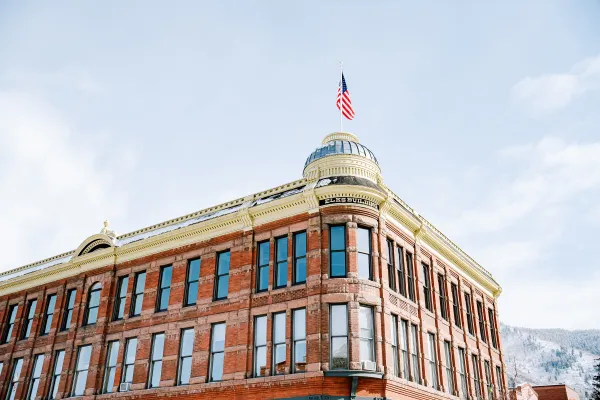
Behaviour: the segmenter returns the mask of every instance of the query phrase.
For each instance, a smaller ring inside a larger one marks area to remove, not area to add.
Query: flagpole
[[[340,94],[340,102],[339,106],[340,110],[340,132],[343,132],[343,115],[342,111],[343,103],[342,99],[343,95],[343,62],[340,61],[340,84],[339,88]]]

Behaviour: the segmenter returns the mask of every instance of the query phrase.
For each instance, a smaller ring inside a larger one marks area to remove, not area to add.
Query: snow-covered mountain
[[[567,384],[578,392],[582,400],[586,399],[591,390],[591,383],[594,366],[600,356],[600,330],[570,331],[559,329],[532,329],[508,326],[501,324],[500,328],[508,379],[510,387],[525,382],[541,385],[556,384]]]

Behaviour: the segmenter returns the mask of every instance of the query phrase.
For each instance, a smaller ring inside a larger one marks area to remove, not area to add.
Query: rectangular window
[[[459,328],[462,328],[461,318],[460,307],[459,301],[460,301],[458,294],[458,288],[456,284],[452,283],[451,284],[451,288],[453,307],[454,320],[454,324]]]
[[[77,357],[74,376],[72,389],[71,396],[82,396],[85,394],[86,384],[88,373],[92,348],[91,344],[78,347]]]
[[[123,319],[125,311],[125,305],[127,296],[128,282],[128,276],[122,276],[118,277],[117,290],[117,294],[115,300],[114,308],[113,313],[113,320],[118,320]]]
[[[404,253],[402,247],[398,246],[397,248],[398,260],[397,268],[398,286],[399,293],[406,298],[407,293],[406,288],[405,269],[404,262]]]
[[[434,389],[439,390],[438,381],[437,358],[436,348],[435,350],[436,345],[436,341],[435,334],[431,333],[428,333],[429,362],[430,375],[431,385]]]
[[[166,311],[168,308],[170,296],[171,283],[172,277],[172,265],[161,267],[160,271],[160,275],[158,291],[157,297],[156,312]]]
[[[393,366],[393,374],[396,376],[400,376],[399,361],[398,338],[398,317],[392,314],[390,324],[391,329],[390,336],[392,350]]]
[[[473,316],[473,311],[472,307],[471,296],[470,294],[465,292],[464,295],[465,299],[465,303],[467,318],[467,325],[468,331],[471,335],[475,335]]]
[[[294,234],[293,239],[294,237],[294,263],[293,284],[300,284],[306,282],[307,268],[307,261],[306,257],[307,243],[306,244],[307,239],[306,232],[300,232]]]
[[[44,360],[44,354],[37,354],[34,358],[33,366],[28,390],[27,399],[31,400],[35,400],[39,386],[41,373]]]
[[[411,324],[411,331],[410,329],[411,337],[411,349],[410,347],[411,355],[411,360],[413,377],[415,382],[421,383],[420,371],[419,358],[419,351],[418,328],[416,324]]]
[[[85,310],[84,317],[83,325],[91,325],[96,323],[97,321],[100,304],[101,286],[99,282],[95,282],[90,288],[88,295],[88,299]]]
[[[276,256],[275,271],[275,287],[279,288],[287,286],[288,272],[288,236],[276,238],[276,248],[275,252]]]
[[[201,259],[197,258],[189,261],[187,268],[186,278],[185,295],[184,306],[188,306],[195,305],[197,301],[201,263]]]
[[[14,304],[9,306],[6,318],[6,322],[3,330],[1,343],[8,343],[11,339],[14,326],[18,309],[18,304]]]
[[[6,400],[13,400],[16,398],[16,394],[18,387],[18,383],[20,376],[22,368],[23,362],[23,358],[18,358],[13,361],[13,365],[8,386],[6,394]]]
[[[286,345],[286,316],[285,312],[273,314],[273,347],[272,351],[273,355],[273,370],[275,375],[285,373],[285,367],[287,350]]]
[[[406,266],[407,271],[408,291],[409,299],[414,302],[416,301],[415,290],[414,268],[413,263],[413,255],[407,251],[406,256],[407,263]]]
[[[482,399],[481,386],[479,371],[479,364],[478,357],[476,354],[472,354],[472,358],[473,376],[474,386],[476,394],[476,399]]]
[[[26,339],[30,336],[32,324],[37,304],[37,300],[29,300],[26,310],[26,316],[22,326],[20,338],[21,340]]]
[[[145,286],[146,276],[146,272],[142,271],[135,274],[134,281],[134,287],[131,305],[130,313],[132,317],[141,315]]]
[[[455,391],[454,376],[452,372],[452,347],[450,341],[444,341],[445,362],[446,378],[447,382],[446,389],[447,393],[452,395]]]
[[[344,225],[339,225],[335,226],[330,226],[330,277],[346,277],[346,229]]]
[[[373,308],[366,306],[360,306],[359,322],[360,340],[360,360],[374,362],[375,360],[374,335],[374,331]]]
[[[431,292],[431,288],[430,269],[429,265],[422,263],[423,281],[423,287],[425,306],[429,311],[433,311]]]
[[[459,356],[459,370],[461,385],[461,399],[467,399],[468,397],[467,385],[466,370],[466,365],[465,350],[462,348],[458,348]]]
[[[226,332],[226,323],[218,323],[212,325],[211,332],[211,349],[209,363],[209,372],[210,370],[209,382],[218,381],[222,380],[224,365],[224,355]]]
[[[330,326],[331,338],[330,347],[331,369],[348,369],[349,364],[348,353],[348,325],[347,304],[334,304],[330,306]]]
[[[160,386],[164,348],[164,341],[165,337],[164,333],[157,333],[152,335],[152,344],[150,362],[148,385],[148,388],[155,388]]]
[[[438,287],[439,299],[440,315],[444,320],[448,320],[447,298],[446,295],[446,287],[445,276],[442,274],[438,274]]]
[[[484,363],[485,376],[486,382],[487,394],[488,400],[493,400],[494,394],[494,388],[492,383],[490,362],[487,360],[485,360]]]
[[[119,350],[119,341],[110,341],[108,344],[108,348],[106,358],[104,376],[102,389],[102,393],[112,393],[115,382],[115,377],[117,365],[117,358]]]
[[[123,368],[121,378],[121,383],[132,383],[133,381],[134,369],[136,356],[137,342],[137,337],[126,338],[125,345],[125,352],[123,360]]]
[[[76,289],[70,289],[67,293],[67,297],[65,305],[65,309],[62,321],[61,328],[61,332],[70,329],[73,312],[75,301],[76,293]]]
[[[478,317],[480,334],[481,340],[485,343],[487,343],[487,337],[485,324],[483,308],[483,305],[481,301],[476,301]]]
[[[387,253],[388,285],[391,290],[396,291],[395,273],[396,274],[394,258],[394,242],[388,239],[386,242],[387,244]]]
[[[258,275],[257,280],[257,292],[265,291],[268,290],[269,279],[270,245],[270,241],[265,241],[258,244],[258,262],[257,271]]]
[[[503,387],[504,389],[503,378],[502,370],[501,366],[496,366],[496,383],[498,390],[499,397],[502,398],[502,397],[504,393]]]
[[[56,302],[56,298],[57,298],[56,294],[53,294],[47,297],[46,306],[42,323],[42,327],[40,333],[42,335],[47,335],[50,331],[55,310]]]
[[[410,373],[410,369],[408,349],[408,321],[401,318],[400,341],[402,357],[402,370],[403,378],[409,380],[414,380]]]
[[[230,251],[228,250],[217,254],[217,271],[215,289],[215,294],[214,299],[217,300],[226,299],[228,295],[229,278],[230,262]]]
[[[255,317],[254,328],[254,377],[266,376],[267,331],[267,315]]]
[[[306,356],[307,352],[306,345],[306,308],[292,310],[292,317],[292,368],[292,372],[306,372]]]
[[[497,334],[495,316],[494,311],[492,308],[488,308],[488,317],[489,315],[488,322],[490,327],[490,331],[492,344],[494,348],[498,349],[498,338]]]
[[[52,400],[56,399],[60,382],[63,366],[65,351],[63,350],[59,350],[55,352],[54,362],[53,366],[49,391],[49,399]]]
[[[360,226],[357,230],[357,240],[358,274],[359,278],[368,279],[372,279],[372,275],[371,238],[371,230],[367,228],[360,228]]]
[[[178,368],[178,378],[177,385],[188,385],[190,381],[192,365],[193,348],[194,342],[194,329],[191,328],[181,330],[180,340],[180,344]]]

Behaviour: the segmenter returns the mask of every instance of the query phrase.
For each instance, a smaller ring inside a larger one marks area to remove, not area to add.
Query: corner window
[[[74,396],[82,396],[85,394],[86,384],[87,379],[92,347],[91,345],[85,345],[78,348],[76,364],[71,395]]]
[[[396,291],[396,283],[395,274],[396,274],[394,258],[394,242],[388,239],[386,242],[387,244],[387,258],[388,280],[388,285],[391,290]]]
[[[283,374],[286,372],[285,368],[287,351],[286,340],[286,315],[284,311],[279,313],[273,314],[273,347],[272,351],[273,355],[273,370],[275,375]]]
[[[65,331],[70,329],[71,322],[72,318],[75,301],[76,293],[76,289],[69,289],[67,293],[67,298],[65,306],[65,309],[62,321],[61,327],[61,331]]]
[[[306,355],[307,351],[306,346],[306,311],[305,307],[300,309],[296,309],[292,311],[292,364],[293,372],[306,372]]]
[[[88,296],[88,300],[85,311],[84,325],[88,325],[95,324],[97,321],[98,313],[100,302],[101,286],[99,282],[95,282],[90,288]]]
[[[224,353],[225,347],[226,325],[225,323],[212,324],[211,331],[211,346],[209,362],[209,382],[220,381],[222,380],[224,366]]]
[[[192,360],[194,340],[194,329],[191,328],[181,330],[180,341],[180,345],[178,367],[178,378],[177,385],[187,385],[190,383],[192,364]]]
[[[115,376],[117,365],[117,359],[119,348],[119,341],[109,341],[108,344],[108,348],[106,358],[104,376],[103,382],[102,393],[112,393],[115,382]]]
[[[458,288],[456,284],[452,283],[451,284],[452,301],[453,305],[454,323],[457,327],[462,329],[461,315],[460,310],[460,306],[459,302],[460,300],[458,294]]]
[[[425,305],[426,309],[430,311],[433,311],[431,291],[430,266],[422,262],[423,282],[423,289]]]
[[[414,267],[413,262],[413,255],[407,251],[406,256],[407,263],[406,266],[407,273],[408,291],[409,299],[414,302],[416,302],[415,289]]]
[[[330,330],[331,334],[330,343],[330,369],[348,369],[349,362],[348,355],[348,325],[347,304],[334,304],[330,306]]]
[[[133,377],[135,364],[137,344],[137,340],[136,336],[131,338],[127,338],[125,344],[125,353],[123,359],[123,368],[121,378],[121,383],[133,383]]]
[[[357,232],[358,272],[359,279],[360,278],[372,280],[372,268],[371,245],[371,230],[367,228],[362,228],[358,227]]]
[[[230,262],[230,251],[226,251],[217,254],[217,270],[215,286],[215,294],[214,299],[217,300],[226,299],[228,295],[229,278]]]
[[[267,315],[255,317],[254,322],[254,377],[266,376],[266,365],[267,356],[266,358],[267,348]]]
[[[287,286],[288,272],[288,236],[276,238],[275,244],[276,242],[275,252],[276,256],[275,267],[275,287],[279,288]]]
[[[306,232],[298,232],[300,233],[295,233],[293,237],[294,243],[293,249],[294,253],[294,262],[293,283],[298,284],[305,283],[307,274],[307,261],[306,257],[307,243],[306,244],[307,239]]]
[[[373,308],[366,306],[360,306],[359,322],[360,336],[360,358],[361,362],[366,361],[371,362],[375,362],[374,333]]]
[[[31,329],[34,316],[37,304],[37,300],[30,300],[27,307],[26,311],[26,315],[23,324],[20,337],[21,340],[26,339],[30,336]]]
[[[134,281],[134,287],[131,305],[130,316],[132,317],[141,315],[145,286],[146,276],[146,272],[142,271],[135,274]]]
[[[189,260],[187,268],[186,281],[184,306],[195,305],[197,301],[199,282],[201,263],[201,258]]]
[[[158,333],[152,335],[152,343],[149,372],[148,388],[155,388],[160,386],[164,348],[164,333]]]
[[[51,381],[49,391],[49,399],[52,400],[56,399],[60,382],[61,375],[63,367],[64,358],[65,352],[64,350],[57,350],[55,354],[51,377],[50,376]]]
[[[18,358],[13,361],[13,365],[7,390],[6,395],[6,400],[15,400],[19,381],[23,363],[23,358]]]
[[[44,358],[44,354],[36,354],[34,358],[33,366],[28,390],[27,399],[31,400],[35,400],[37,396],[38,387],[39,387],[40,380]]]
[[[52,324],[54,312],[55,312],[56,300],[57,297],[55,293],[47,297],[46,306],[42,323],[42,327],[40,333],[42,335],[47,335],[50,331]]]
[[[11,339],[12,334],[14,327],[16,316],[18,309],[18,304],[10,305],[7,314],[6,323],[2,335],[2,343],[8,343]]]
[[[156,312],[165,311],[168,309],[172,276],[172,265],[161,267],[160,272],[159,286],[157,296]]]
[[[117,289],[117,293],[114,306],[113,315],[113,320],[119,320],[124,317],[126,297],[127,297],[128,276],[122,276],[118,278]]]
[[[329,232],[330,236],[330,277],[346,277],[346,229],[344,225],[339,225],[335,226],[330,226]]]

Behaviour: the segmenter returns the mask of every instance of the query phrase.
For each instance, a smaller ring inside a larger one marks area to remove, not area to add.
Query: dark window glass
[[[408,296],[410,300],[414,302],[416,301],[415,292],[414,266],[413,265],[413,255],[407,251],[406,256],[407,264],[406,264],[408,287]]]
[[[479,328],[481,340],[485,343],[487,343],[487,336],[484,317],[483,306],[482,302],[480,301],[476,301],[478,317],[479,324]]]
[[[128,276],[122,276],[118,278],[117,291],[117,295],[115,301],[114,309],[113,314],[113,320],[119,320],[124,317],[126,297],[127,297],[128,280]]]
[[[348,369],[349,362],[348,353],[348,319],[347,304],[334,304],[330,306],[330,326],[331,338],[330,349],[331,369]]]
[[[448,320],[447,297],[446,299],[446,287],[445,276],[441,274],[438,274],[438,282],[439,304],[441,317],[445,320]]]
[[[258,262],[257,275],[258,273],[257,282],[257,291],[264,291],[268,290],[269,279],[270,245],[270,241],[265,241],[258,244]]]
[[[85,392],[92,347],[91,345],[86,345],[78,348],[76,364],[71,395],[74,396],[82,396]]]
[[[392,314],[390,324],[390,337],[392,350],[393,366],[393,374],[396,376],[400,376],[399,354],[398,343],[399,345],[398,336],[398,317]]]
[[[468,331],[471,335],[475,335],[474,327],[473,314],[472,304],[471,300],[471,296],[470,294],[465,292],[464,295],[465,299],[465,303],[467,318],[467,325]]]
[[[63,350],[59,350],[55,352],[54,362],[53,366],[49,391],[49,399],[52,400],[56,399],[60,382],[63,366],[65,351]]]
[[[46,303],[46,308],[44,313],[44,317],[42,322],[41,335],[45,335],[49,333],[51,328],[53,317],[55,311],[56,301],[57,296],[54,294],[49,296],[48,297]]]
[[[142,271],[135,274],[134,281],[134,286],[130,313],[132,317],[140,315],[142,310],[144,293],[145,287],[146,276],[146,272]]]
[[[439,389],[438,384],[437,358],[436,347],[436,338],[434,333],[428,333],[428,346],[429,352],[428,357],[430,373],[430,379],[431,387],[437,390]]]
[[[360,228],[360,226],[357,230],[357,240],[358,274],[359,278],[368,279],[372,279],[371,256],[371,230],[366,228]]]
[[[254,377],[266,376],[267,358],[267,315],[255,317],[254,330]]]
[[[375,347],[373,311],[373,307],[364,306],[360,306],[359,315],[360,350],[360,361],[368,361],[375,362]]]
[[[211,332],[211,349],[209,363],[210,367],[209,369],[210,373],[209,378],[210,382],[222,380],[224,365],[224,355],[225,343],[226,323],[218,323],[212,325]]]
[[[398,288],[399,293],[406,298],[407,293],[406,288],[405,267],[404,262],[404,253],[402,247],[398,246],[397,248],[398,262],[397,266]]]
[[[11,339],[14,326],[18,309],[18,304],[14,304],[9,306],[5,324],[2,335],[2,343],[8,343]]]
[[[452,283],[451,284],[452,299],[453,305],[454,323],[458,328],[462,328],[461,315],[460,310],[460,306],[459,302],[460,300],[458,294],[458,288],[456,284]]]
[[[230,251],[226,251],[217,254],[217,272],[215,290],[215,300],[225,299],[228,295],[229,278],[230,262]]]
[[[307,239],[306,232],[294,233],[294,269],[293,280],[294,284],[298,284],[306,282],[307,266],[306,250],[307,248]]]
[[[409,380],[413,381],[414,379],[410,372],[410,365],[408,349],[408,325],[409,325],[407,320],[401,319],[400,337],[400,341],[402,357],[402,370],[403,378]]]
[[[88,296],[88,300],[85,311],[84,325],[88,325],[95,324],[97,321],[99,307],[100,303],[101,285],[97,282],[91,286]]]
[[[115,377],[117,365],[117,358],[119,350],[119,341],[110,341],[108,344],[108,349],[106,357],[104,376],[102,390],[103,393],[112,393],[115,382]]]
[[[287,352],[286,341],[286,316],[285,312],[273,314],[273,346],[272,350],[273,360],[273,370],[275,375],[285,373],[286,356]]]
[[[473,379],[476,397],[478,399],[482,399],[481,383],[480,379],[479,364],[478,356],[476,354],[472,354]]]
[[[278,288],[287,286],[288,272],[288,236],[276,239],[276,253],[275,274],[276,278],[275,286]]]
[[[454,380],[454,376],[452,372],[452,347],[450,341],[444,341],[445,362],[446,378],[447,379],[446,392],[450,394],[454,394],[455,389]]]
[[[461,384],[461,399],[467,399],[468,397],[467,385],[466,370],[466,364],[465,351],[462,347],[458,349],[459,355],[459,372]]]
[[[201,260],[199,259],[189,260],[188,265],[186,279],[185,298],[184,305],[188,306],[196,304],[197,300],[199,283],[200,270],[201,264]]]
[[[293,345],[292,354],[292,372],[306,372],[306,308],[292,310],[292,347]]]
[[[155,388],[160,386],[164,348],[164,333],[157,333],[152,335],[152,345],[149,371],[148,388]]]
[[[426,264],[422,263],[423,279],[423,287],[425,306],[429,311],[433,311],[431,292],[430,267]]]
[[[133,383],[133,377],[135,364],[137,344],[137,337],[127,338],[125,344],[125,353],[123,359],[123,368],[121,378],[121,383]]]
[[[22,327],[21,332],[20,339],[27,339],[31,333],[31,329],[36,307],[37,305],[37,300],[30,300],[27,306],[25,318]]]
[[[180,346],[178,368],[178,385],[188,385],[190,381],[192,365],[192,360],[194,340],[194,330],[195,329],[191,328],[181,330]]]
[[[28,390],[27,399],[31,400],[35,400],[37,396],[38,387],[39,387],[40,380],[44,358],[44,354],[36,354],[34,358],[33,366]]]
[[[498,347],[498,339],[496,325],[496,321],[494,311],[492,308],[488,308],[488,315],[489,317],[488,322],[490,326],[491,339],[493,347],[497,349]]]
[[[339,224],[339,226],[330,226],[330,277],[346,277],[346,239],[345,226]]]
[[[15,400],[19,381],[23,363],[23,358],[18,358],[13,361],[13,365],[7,390],[6,395],[6,400]]]
[[[391,290],[396,291],[396,281],[395,277],[396,273],[394,255],[394,244],[391,240],[387,240],[387,256],[388,278],[388,284]]]
[[[168,309],[170,294],[172,275],[172,265],[161,267],[160,273],[159,286],[157,296],[156,312],[164,311]]]
[[[76,293],[76,289],[70,289],[67,293],[67,298],[65,306],[65,310],[61,326],[61,331],[64,331],[70,329],[71,322],[72,318],[75,301]]]
[[[411,353],[411,357],[412,375],[415,382],[421,383],[420,371],[419,356],[419,351],[418,328],[416,324],[411,324],[410,328],[411,344],[410,349]]]

